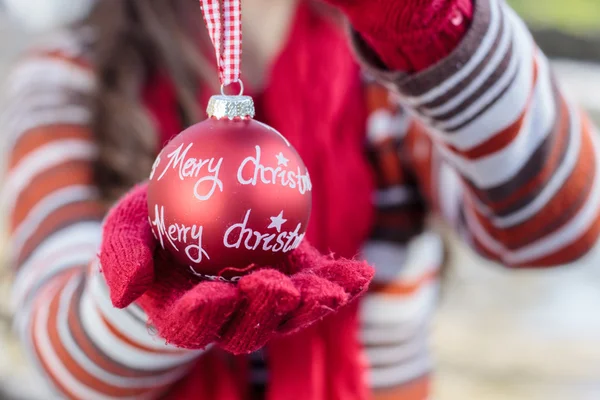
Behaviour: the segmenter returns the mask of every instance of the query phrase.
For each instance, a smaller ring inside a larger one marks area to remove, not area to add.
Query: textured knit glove
[[[353,27],[372,48],[387,67],[409,72],[422,70],[432,65],[450,53],[460,41],[469,25],[473,10],[473,0],[324,0],[341,10],[347,17]]]
[[[200,282],[181,265],[177,264],[157,243],[151,232],[148,220],[146,189],[145,185],[135,188],[118,203],[108,215],[105,223],[100,254],[101,267],[110,291],[114,307],[123,308],[135,301],[146,313],[159,334],[170,343],[183,348],[198,349],[215,342],[226,350],[236,354],[252,352],[263,346],[275,335],[289,333],[302,329],[341,307],[366,290],[373,274],[373,269],[363,262],[339,260],[323,256],[305,242],[288,256],[282,265],[272,268],[264,268],[241,278],[236,284],[207,281]],[[287,271],[288,276],[278,271]]]

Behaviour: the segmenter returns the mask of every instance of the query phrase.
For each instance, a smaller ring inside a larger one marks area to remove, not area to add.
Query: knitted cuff
[[[473,0],[377,0],[358,7],[355,2],[351,7],[341,6],[353,27],[378,56],[387,69],[411,72],[418,72],[433,65],[451,53],[458,45],[469,27],[473,13]]]

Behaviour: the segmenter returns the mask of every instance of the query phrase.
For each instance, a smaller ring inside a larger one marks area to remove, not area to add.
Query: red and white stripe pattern
[[[536,46],[525,25],[502,0],[476,1],[472,26],[455,51],[447,58],[429,70],[409,76],[370,68],[371,72],[398,94],[402,104],[411,108],[417,117],[403,142],[404,159],[411,159],[407,175],[414,176],[426,201],[453,223],[471,244],[484,255],[507,265],[519,267],[556,265],[571,262],[586,254],[597,242],[600,226],[599,138],[589,119],[563,95],[553,76],[547,59]],[[363,54],[364,62],[369,65],[369,54]]]
[[[425,400],[430,392],[430,380],[433,364],[428,344],[430,324],[438,299],[440,269],[444,261],[443,243],[438,235],[430,232],[426,232],[410,239],[404,246],[388,242],[379,241],[367,243],[363,255],[376,269],[376,274],[369,293],[362,300],[360,310],[361,329],[359,333],[369,367],[367,371],[367,380],[374,392],[373,400],[388,399]]]
[[[10,218],[12,264],[19,268],[13,287],[13,300],[17,327],[34,362],[49,379],[56,394],[70,399],[138,399],[158,397],[185,374],[201,353],[174,348],[152,333],[143,312],[134,305],[121,311],[112,307],[106,285],[95,264],[88,268],[95,258],[101,239],[101,221],[106,209],[99,203],[92,167],[96,152],[93,136],[88,128],[90,113],[84,99],[94,90],[95,80],[90,68],[80,59],[74,56],[72,47],[51,46],[52,51],[27,57],[17,66],[8,83],[8,101],[0,117],[0,123],[9,145],[8,169],[2,197]]]
[[[224,85],[239,81],[241,71],[242,37],[241,14],[241,4],[240,0],[200,0],[203,16],[212,42],[215,49],[219,72],[220,81]]]
[[[406,146],[406,139],[413,125],[413,117],[398,106],[396,101],[385,88],[367,79],[366,91],[369,116],[367,122],[367,137],[369,141],[370,158],[376,173],[378,187],[373,199],[376,209],[376,221],[372,237],[363,250],[363,256],[377,271],[368,293],[363,298],[360,309],[361,328],[359,333],[368,365],[367,380],[373,390],[373,400],[399,399],[412,400],[423,400],[429,397],[431,376],[433,365],[428,346],[429,324],[437,302],[440,270],[444,261],[444,245],[439,235],[424,231],[426,217],[422,189],[405,163],[409,158],[401,153]]]

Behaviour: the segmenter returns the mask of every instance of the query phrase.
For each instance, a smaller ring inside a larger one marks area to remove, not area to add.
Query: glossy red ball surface
[[[196,275],[209,279],[236,280],[247,271],[249,265],[274,265],[300,244],[304,236],[311,211],[312,188],[307,169],[296,151],[278,131],[255,120],[234,120],[210,118],[185,130],[165,146],[154,163],[148,186],[148,201],[149,219],[154,235],[162,246],[173,254],[182,265]]]

